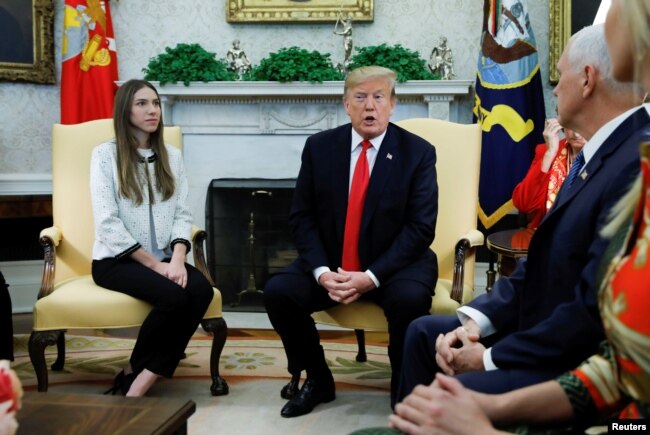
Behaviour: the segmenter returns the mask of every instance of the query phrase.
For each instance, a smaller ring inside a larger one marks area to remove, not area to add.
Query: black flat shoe
[[[296,417],[310,413],[314,407],[321,403],[327,403],[335,400],[335,390],[334,383],[330,382],[318,384],[314,379],[307,379],[300,390],[296,397],[290,400],[281,410],[281,416],[287,418]]]
[[[107,395],[115,395],[118,391],[122,392],[122,386],[124,382],[125,374],[124,370],[122,370],[115,376],[114,381],[112,387],[107,390],[102,394]]]
[[[293,376],[289,382],[282,388],[281,392],[281,396],[283,399],[290,400],[294,398],[299,392],[299,381],[300,377],[299,376]]]

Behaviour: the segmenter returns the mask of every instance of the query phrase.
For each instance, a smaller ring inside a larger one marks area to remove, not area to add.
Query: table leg
[[[487,271],[486,272],[487,277],[486,284],[486,292],[490,292],[495,282],[496,273],[495,271],[494,258],[494,254],[490,252],[489,255],[489,266]]]
[[[177,428],[173,433],[173,435],[187,435],[187,421],[184,421],[182,425]]]

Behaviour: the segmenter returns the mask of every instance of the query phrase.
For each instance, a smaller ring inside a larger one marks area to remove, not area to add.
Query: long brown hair
[[[144,80],[133,79],[126,82],[120,86],[115,96],[113,120],[117,146],[117,158],[119,189],[120,195],[133,201],[138,205],[143,203],[142,180],[137,179],[137,166],[142,159],[137,150],[138,142],[133,132],[133,127],[130,121],[130,117],[135,93],[145,87],[151,88],[159,99],[159,94],[152,84]],[[175,191],[175,180],[169,164],[169,157],[163,141],[163,132],[164,126],[161,112],[159,124],[155,132],[151,133],[148,140],[156,157],[154,164],[155,174],[155,188],[162,194],[163,200],[169,199]],[[152,196],[149,201],[155,201]]]

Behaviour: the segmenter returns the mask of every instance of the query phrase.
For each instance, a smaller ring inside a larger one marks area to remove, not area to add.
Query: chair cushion
[[[90,275],[84,275],[79,277],[64,281],[57,285],[51,294],[38,300],[35,304],[33,313],[34,317],[34,330],[39,331],[59,329],[104,329],[140,326],[152,308],[149,304],[122,293],[105,289],[96,285]],[[222,306],[221,295],[218,289],[214,288],[214,296],[204,318],[217,318],[222,317]]]
[[[387,322],[382,309],[374,303],[362,300],[358,300],[351,304],[347,305],[338,305],[327,310],[314,313],[312,315],[316,323],[353,329],[361,329],[369,331],[387,331],[388,327]],[[435,294],[432,300],[431,314],[453,315],[460,304],[450,297],[452,282],[448,280],[439,279],[436,285]],[[473,298],[473,289],[468,286],[464,286],[464,303]]]

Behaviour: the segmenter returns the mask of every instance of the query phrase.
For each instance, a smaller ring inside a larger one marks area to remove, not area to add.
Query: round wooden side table
[[[486,243],[488,250],[497,254],[497,272],[494,271],[490,263],[490,268],[487,272],[487,282],[486,291],[490,291],[494,285],[496,273],[500,276],[509,276],[513,271],[516,265],[518,259],[527,255],[528,247],[534,231],[533,229],[522,228],[524,229],[506,230],[493,233],[487,236]]]

